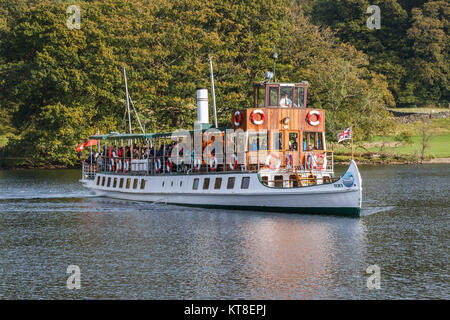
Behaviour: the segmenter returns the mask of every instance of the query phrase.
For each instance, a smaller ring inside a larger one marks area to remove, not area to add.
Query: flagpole
[[[353,137],[353,131],[352,127],[350,127],[351,137],[351,159],[352,161],[354,156],[354,152]]]

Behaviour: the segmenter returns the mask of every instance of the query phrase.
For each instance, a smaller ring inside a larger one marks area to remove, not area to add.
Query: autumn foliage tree
[[[148,0],[135,1],[115,0],[74,2],[81,7],[81,28],[70,30],[66,26],[68,4],[64,2],[44,1],[37,2],[22,0],[15,3],[0,0],[0,9],[7,13],[0,24],[0,109],[18,136],[7,144],[8,153],[28,158],[37,164],[52,164],[73,165],[78,162],[75,146],[95,132],[126,131],[126,126],[123,120],[125,97],[122,70],[124,65],[127,70],[129,90],[148,131],[166,131],[176,128],[191,128],[196,117],[195,88],[209,85],[208,55],[214,56],[214,63],[219,124],[229,126],[231,110],[250,106],[251,84],[263,80],[264,71],[271,70],[273,62],[271,56],[274,45],[279,55],[277,63],[277,79],[290,82],[309,81],[311,85],[310,103],[315,107],[327,109],[327,131],[329,138],[334,139],[337,131],[349,125],[355,125],[359,139],[381,132],[388,126],[389,116],[385,107],[394,103],[385,78],[371,69],[368,57],[350,45],[344,44],[328,29],[322,29],[310,23],[299,6],[290,0],[271,1],[263,0],[254,1]]]

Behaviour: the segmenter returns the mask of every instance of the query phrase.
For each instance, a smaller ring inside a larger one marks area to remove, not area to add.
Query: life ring
[[[233,116],[233,122],[235,126],[235,127],[239,127],[241,123],[242,117],[240,111],[236,111]]]
[[[215,171],[217,170],[218,162],[216,157],[211,157],[210,160],[210,167],[211,171]]]
[[[280,167],[281,163],[281,157],[275,154],[269,154],[266,158],[265,163],[268,168],[272,170],[276,170]],[[277,159],[277,161],[276,165],[271,165],[270,160],[273,158]]]
[[[287,154],[286,157],[285,162],[286,168],[292,168],[293,166],[293,155],[291,154]]]
[[[198,157],[197,156],[194,160],[194,171],[199,171],[201,167],[202,162],[200,158]]]
[[[155,170],[156,172],[160,172],[161,168],[161,161],[159,158],[155,160],[154,164],[155,166]]]
[[[265,119],[265,115],[263,110],[261,109],[256,109],[251,112],[250,118],[252,123],[258,126],[263,124]],[[259,114],[261,115],[261,119],[260,120],[256,120],[256,115]]]
[[[317,110],[311,110],[307,115],[307,122],[312,126],[318,126],[321,120],[321,116],[319,111]],[[312,119],[311,119],[313,115],[315,115],[317,116],[317,120],[316,121],[312,121]]]
[[[168,158],[166,161],[166,168],[167,172],[171,172],[173,167],[173,162],[171,158]]]
[[[231,156],[232,160],[231,158],[232,161],[230,161],[229,166],[231,170],[235,170],[237,168],[238,164],[238,156],[236,154],[232,154]]]

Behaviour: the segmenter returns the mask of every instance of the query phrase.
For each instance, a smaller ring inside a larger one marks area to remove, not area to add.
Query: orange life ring
[[[233,121],[235,126],[238,127],[240,126],[242,118],[240,111],[236,111],[233,116]]]
[[[260,125],[262,125],[264,123],[265,117],[264,111],[261,109],[256,109],[251,112],[250,118],[252,123],[259,126]],[[261,119],[260,120],[256,120],[256,115],[259,114],[261,115]]]
[[[317,110],[311,110],[307,115],[307,122],[312,126],[318,126],[320,123],[321,119],[321,115],[319,111]],[[316,121],[312,121],[312,119],[311,119],[313,115],[316,115],[317,119]]]

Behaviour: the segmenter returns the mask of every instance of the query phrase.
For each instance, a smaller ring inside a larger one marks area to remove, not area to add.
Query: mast
[[[216,128],[218,127],[217,120],[217,114],[216,107],[215,94],[214,77],[213,71],[212,56],[209,57],[210,67],[211,80],[212,90],[212,94],[214,113],[215,126]]]
[[[130,134],[132,134],[131,121],[130,107],[129,102],[129,97],[127,84],[127,80],[125,66],[123,68],[124,75],[125,85],[126,94],[127,108],[129,123],[129,130]]]

